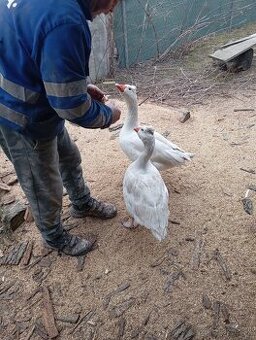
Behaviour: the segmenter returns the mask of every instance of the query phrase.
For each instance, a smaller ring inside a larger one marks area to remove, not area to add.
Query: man
[[[72,142],[64,125],[66,119],[84,128],[106,128],[120,119],[120,109],[112,102],[104,103],[104,94],[95,86],[86,84],[86,79],[89,74],[88,66],[91,47],[91,37],[87,21],[101,13],[108,14],[115,6],[118,0],[0,0],[0,145],[14,166],[20,184],[30,204],[36,224],[47,246],[69,255],[78,256],[86,253],[92,249],[95,240],[88,240],[72,235],[64,229],[61,220],[63,185],[66,189],[72,204],[71,215],[76,218],[91,216],[103,219],[112,218],[116,215],[116,209],[114,205],[96,200],[90,195],[90,191],[83,179],[80,154],[76,145]]]

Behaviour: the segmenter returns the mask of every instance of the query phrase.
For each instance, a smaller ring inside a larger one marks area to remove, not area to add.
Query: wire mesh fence
[[[170,53],[174,53],[179,48],[188,49],[193,42],[204,36],[241,26],[251,22],[256,21],[256,2],[252,0],[161,0],[122,0],[116,11],[114,18],[114,33],[118,56],[119,65],[123,67],[128,67],[137,63],[143,61],[153,58],[161,61],[166,59]]]

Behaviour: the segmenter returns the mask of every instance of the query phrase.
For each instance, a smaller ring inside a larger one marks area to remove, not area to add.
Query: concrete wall
[[[112,25],[112,17],[110,16],[100,15],[94,19],[92,23],[90,23],[90,27],[92,35],[92,48],[90,61],[89,65],[90,69],[90,77],[93,82],[98,80],[102,80],[110,74],[112,65],[113,48]]]

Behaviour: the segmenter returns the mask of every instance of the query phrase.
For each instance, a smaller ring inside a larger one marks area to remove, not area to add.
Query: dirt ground
[[[56,252],[46,254],[41,244],[40,236],[33,222],[25,223],[10,235],[1,234],[0,255],[8,253],[10,247],[29,240],[33,246],[32,256],[28,265],[0,266],[0,339],[40,340],[49,338],[46,331],[51,321],[46,322],[44,299],[40,287],[49,290],[55,321],[59,334],[58,339],[69,340],[158,339],[195,339],[199,340],[222,339],[255,340],[256,336],[256,228],[254,217],[245,213],[241,201],[249,185],[256,184],[255,132],[256,128],[256,113],[254,84],[243,86],[246,79],[255,77],[256,69],[254,64],[251,69],[226,80],[226,97],[215,94],[203,99],[203,103],[190,106],[191,118],[183,124],[179,120],[180,112],[177,101],[175,108],[146,102],[139,108],[140,120],[152,126],[186,150],[196,154],[194,160],[185,166],[161,172],[170,193],[170,220],[167,239],[160,243],[145,229],[127,230],[121,227],[121,221],[127,216],[122,195],[122,179],[129,162],[119,147],[116,133],[108,130],[87,130],[71,125],[66,126],[81,151],[84,173],[93,195],[116,204],[118,208],[118,216],[111,221],[100,221],[90,218],[83,220],[74,220],[69,216],[67,195],[63,200],[63,219],[67,225],[73,227],[72,232],[81,235],[91,232],[98,234],[98,248],[87,255],[83,267],[74,257],[58,256]],[[5,183],[13,174],[12,166],[2,153],[0,157],[0,175]],[[2,199],[5,203],[12,196],[21,201],[26,201],[17,183],[11,186],[11,191],[5,194]],[[123,111],[121,122],[126,112],[125,103],[119,98]],[[229,94],[234,84],[238,84],[238,77],[241,83]],[[237,109],[250,109],[253,111],[237,111]],[[188,105],[181,102],[180,107]]]

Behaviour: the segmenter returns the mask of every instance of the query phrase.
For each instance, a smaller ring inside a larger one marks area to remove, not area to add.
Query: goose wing
[[[156,131],[154,132],[155,138],[155,139],[171,147],[172,149],[182,151],[180,152],[184,152],[184,150],[183,150],[178,146],[174,143],[169,140]]]

